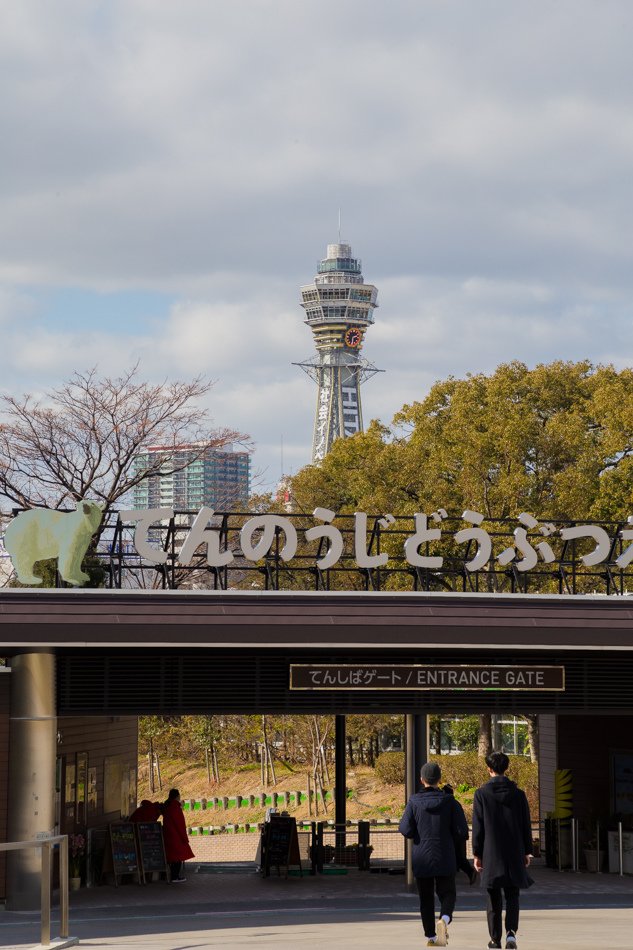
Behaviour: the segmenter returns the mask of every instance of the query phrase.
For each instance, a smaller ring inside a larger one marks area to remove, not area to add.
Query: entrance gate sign
[[[434,691],[450,690],[560,692],[565,691],[565,668],[561,666],[446,665],[416,665],[312,664],[290,664],[290,690],[411,690]]]

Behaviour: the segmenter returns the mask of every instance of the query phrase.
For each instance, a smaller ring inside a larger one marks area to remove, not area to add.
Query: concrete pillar
[[[14,657],[11,662],[11,696],[9,750],[8,841],[32,840],[43,833],[53,833],[55,817],[54,803],[57,723],[56,710],[55,655],[47,653],[26,653]],[[14,911],[34,910],[40,908],[41,880],[41,853],[38,848],[19,852],[10,852],[8,856],[7,879],[7,909]]]

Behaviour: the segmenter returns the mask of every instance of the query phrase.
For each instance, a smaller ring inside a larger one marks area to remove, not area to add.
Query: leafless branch
[[[96,368],[75,374],[40,402],[27,395],[18,398],[8,395],[0,397],[0,492],[13,506],[62,508],[86,497],[103,503],[106,514],[133,488],[151,474],[181,471],[196,457],[195,450],[199,445],[199,457],[209,447],[221,448],[231,441],[250,447],[249,438],[234,429],[209,427],[206,410],[196,403],[213,385],[201,376],[187,382],[165,382],[155,385],[139,381],[137,364],[117,378],[99,377]],[[165,451],[145,457],[145,465],[136,461],[150,446],[161,446]],[[176,459],[177,448],[184,444],[194,447],[194,454]]]

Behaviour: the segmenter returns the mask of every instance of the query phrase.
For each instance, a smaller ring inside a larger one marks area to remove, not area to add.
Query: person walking
[[[195,856],[189,845],[185,821],[178,789],[171,789],[163,807],[163,833],[166,859],[170,867],[170,882],[179,884],[187,879],[182,875],[183,862]]]
[[[420,913],[428,946],[446,946],[448,942],[448,927],[451,922],[456,900],[455,877],[457,867],[455,841],[468,838],[468,828],[461,807],[452,795],[445,794],[440,789],[441,769],[437,763],[428,762],[421,767],[420,776],[423,788],[410,798],[399,825],[400,833],[405,837],[413,840],[412,853],[413,871],[420,899]],[[435,892],[440,900],[440,915],[436,924],[435,918]]]
[[[529,806],[525,793],[505,775],[509,765],[509,758],[504,752],[491,752],[485,759],[490,777],[489,781],[475,792],[473,806],[473,831],[472,840],[475,869],[481,872],[483,886],[487,888],[487,916],[490,939],[487,948],[501,948],[502,932],[503,891],[506,903],[505,922],[505,949],[514,950],[517,946],[516,934],[519,922],[519,891],[534,884],[527,871],[532,857],[532,833]]]

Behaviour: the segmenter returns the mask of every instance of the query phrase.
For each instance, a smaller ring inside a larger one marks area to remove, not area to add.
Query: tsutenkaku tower
[[[317,352],[314,356],[299,364],[317,384],[317,399],[313,438],[312,462],[317,463],[324,458],[337,438],[351,436],[363,430],[360,391],[360,384],[380,370],[360,356],[366,330],[374,321],[373,313],[377,305],[377,287],[365,283],[361,271],[361,261],[353,257],[350,244],[339,243],[327,245],[327,257],[319,262],[317,274],[312,283],[301,288],[302,306],[306,313],[306,323],[312,331]]]

